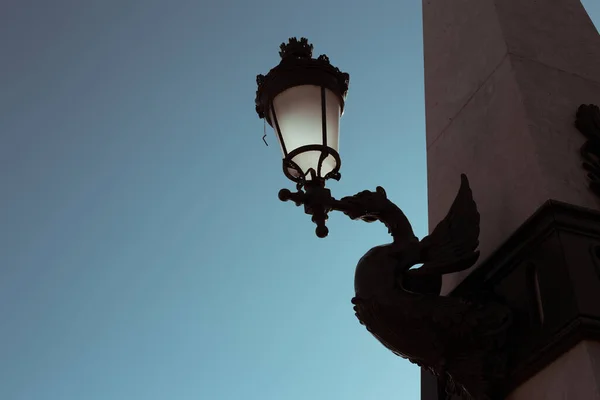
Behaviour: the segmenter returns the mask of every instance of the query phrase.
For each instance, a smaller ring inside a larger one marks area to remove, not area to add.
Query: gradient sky
[[[293,186],[282,176],[279,149],[269,130],[269,148],[262,143],[263,122],[254,114],[255,76],[278,64],[278,45],[291,36],[307,36],[315,45],[315,54],[329,54],[332,63],[351,74],[350,90],[342,126],[342,181],[330,185],[337,197],[382,185],[412,220],[417,236],[426,235],[427,223],[421,9],[421,0],[365,2],[341,0],[272,1],[110,0],[0,0],[0,247],[0,400],[233,400],[418,399],[419,369],[387,351],[356,322],[351,303],[355,262],[371,247],[388,241],[386,228],[331,216],[329,238],[317,239],[310,218],[291,204],[278,202],[278,189]],[[600,7],[595,0],[584,1],[595,20],[600,22]]]

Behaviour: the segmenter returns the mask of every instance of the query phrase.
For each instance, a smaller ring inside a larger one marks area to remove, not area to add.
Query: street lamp
[[[449,391],[467,394],[475,398],[486,398],[495,383],[505,353],[501,345],[511,324],[511,309],[495,301],[440,296],[441,275],[466,270],[478,260],[479,215],[466,175],[461,175],[461,186],[448,214],[429,235],[420,241],[414,234],[410,223],[400,208],[388,199],[385,190],[378,186],[375,191],[365,191],[336,200],[325,186],[327,179],[340,179],[339,124],[348,88],[349,76],[330,64],[327,55],[312,58],[313,46],[304,38],[292,38],[280,46],[281,62],[266,75],[257,75],[256,112],[274,128],[283,154],[283,173],[296,184],[297,192],[283,189],[278,194],[282,201],[293,201],[312,217],[318,238],[329,234],[325,223],[330,211],[337,210],[354,219],[370,222],[379,221],[386,225],[393,239],[392,243],[371,249],[358,263],[355,274],[355,296],[352,301],[357,318],[386,348],[437,375]],[[411,268],[422,263],[420,268]]]
[[[260,118],[264,118],[274,129],[282,149],[284,174],[302,187],[309,181],[322,181],[332,178],[338,180],[341,161],[338,153],[339,139],[339,121],[344,109],[344,105],[349,83],[349,75],[331,65],[327,56],[322,55],[315,59],[312,56],[313,46],[305,39],[290,38],[289,43],[280,45],[281,62],[266,75],[257,75],[257,83],[256,110]]]
[[[283,171],[285,176],[297,184],[298,193],[292,193],[286,189],[281,190],[279,196],[282,201],[293,200],[297,205],[304,204],[306,213],[312,215],[313,221],[317,224],[316,233],[319,237],[327,237],[328,231],[325,222],[332,205],[330,193],[325,187],[325,181],[329,179],[340,180],[341,159],[338,152],[339,146],[339,123],[344,107],[350,76],[331,65],[327,56],[322,55],[315,59],[312,55],[313,47],[306,38],[290,38],[288,44],[281,44],[280,51],[281,62],[266,75],[257,75],[256,110],[260,118],[264,118],[275,131],[283,154]]]

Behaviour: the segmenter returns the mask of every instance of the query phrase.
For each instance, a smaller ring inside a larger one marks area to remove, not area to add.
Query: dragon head
[[[388,208],[390,203],[387,197],[385,190],[381,187],[377,187],[375,191],[365,190],[355,195],[342,198],[341,200],[346,206],[345,214],[353,220],[360,219],[366,222],[373,222],[379,220],[382,212]]]

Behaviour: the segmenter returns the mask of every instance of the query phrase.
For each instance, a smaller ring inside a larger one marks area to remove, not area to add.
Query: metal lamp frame
[[[340,180],[341,159],[337,151],[329,147],[327,139],[327,123],[326,119],[327,111],[326,98],[328,89],[340,100],[341,112],[343,112],[349,81],[349,74],[343,72],[330,64],[329,59],[325,54],[316,58],[312,58],[313,45],[305,38],[298,39],[290,38],[288,44],[282,43],[280,49],[281,62],[266,75],[257,75],[256,111],[259,117],[265,119],[274,129],[277,135],[283,151],[283,171],[286,177],[297,184],[298,189],[304,187],[309,180]],[[274,98],[287,89],[304,85],[312,85],[320,87],[321,93],[321,104],[322,136],[321,143],[302,146],[289,152],[282,134],[273,102]],[[318,151],[320,155],[317,167],[304,171],[293,161],[294,157],[306,152]],[[322,165],[325,159],[331,155],[335,161],[335,168],[326,175],[322,176]]]

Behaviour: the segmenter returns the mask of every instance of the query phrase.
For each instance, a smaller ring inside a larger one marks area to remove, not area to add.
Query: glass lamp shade
[[[302,85],[289,88],[280,93],[273,99],[270,109],[269,122],[274,129],[280,144],[284,160],[284,171],[288,177],[298,180],[311,180],[314,176],[323,178],[340,167],[338,154],[339,144],[339,122],[342,111],[342,99],[329,89],[313,85]]]

